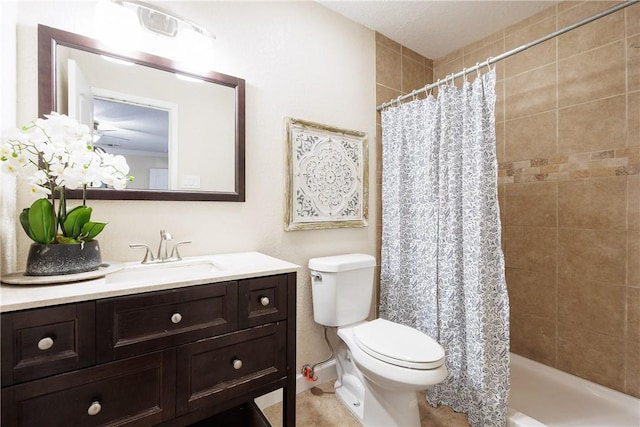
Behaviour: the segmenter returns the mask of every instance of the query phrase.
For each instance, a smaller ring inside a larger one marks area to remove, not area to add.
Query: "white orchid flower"
[[[93,151],[93,136],[90,128],[65,115],[53,112],[42,119],[38,119],[19,129],[13,129],[3,135],[0,141],[0,165],[3,172],[22,177],[26,180],[29,189],[29,193],[40,199],[51,197],[51,202],[43,201],[55,205],[56,193],[64,194],[65,189],[84,189],[88,186],[101,186],[105,183],[117,189],[123,189],[132,178],[126,175],[129,171],[129,166],[123,156],[102,155]],[[93,239],[105,225],[91,228],[94,232],[88,235],[68,235],[68,228],[62,228],[57,217],[54,234],[58,234],[58,227],[62,232],[61,237],[65,242],[72,240]],[[37,242],[50,242],[54,236],[39,236]],[[65,209],[66,203],[64,198],[60,196],[60,209]],[[78,208],[67,212],[71,215],[80,215]],[[83,205],[86,210],[86,200],[83,195]]]
[[[51,190],[49,188],[33,183],[29,183],[29,192],[36,198],[45,198],[51,195]]]
[[[20,168],[16,166],[16,164],[11,162],[3,161],[1,167],[2,172],[3,172],[9,175],[15,176],[19,176],[20,172]]]

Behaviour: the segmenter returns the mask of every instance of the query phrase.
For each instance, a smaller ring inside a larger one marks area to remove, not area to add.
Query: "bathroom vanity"
[[[160,425],[165,426],[269,426],[268,422],[253,402],[253,398],[283,388],[283,426],[295,426],[295,376],[296,265],[253,252],[193,258],[174,264],[144,266],[128,263],[119,271],[94,280],[59,285],[23,286],[2,285],[0,289],[1,313],[1,423],[3,427],[28,426]]]

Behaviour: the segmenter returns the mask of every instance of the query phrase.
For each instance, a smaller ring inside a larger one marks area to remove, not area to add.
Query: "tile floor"
[[[306,391],[297,395],[296,404],[296,427],[361,427],[361,425],[337,399],[333,392],[333,381],[317,386],[318,390],[314,389]],[[419,408],[422,427],[469,427],[467,415],[454,412],[450,407],[433,408],[427,403],[423,392],[419,398]],[[273,427],[281,427],[282,423],[281,410],[282,412],[281,402],[263,410]]]

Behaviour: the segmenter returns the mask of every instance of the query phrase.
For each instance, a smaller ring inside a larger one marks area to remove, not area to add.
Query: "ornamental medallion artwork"
[[[345,130],[295,119],[289,118],[286,120],[287,138],[287,204],[285,216],[285,226],[287,230],[294,230],[320,228],[361,227],[366,225],[368,189],[367,185],[368,171],[366,135],[361,132]]]

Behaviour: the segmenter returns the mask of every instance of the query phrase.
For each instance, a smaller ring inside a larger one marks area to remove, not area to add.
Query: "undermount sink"
[[[158,280],[176,278],[187,278],[196,277],[213,273],[220,270],[216,264],[210,259],[185,259],[178,261],[164,262],[144,264],[140,263],[127,263],[123,269],[107,276],[107,281],[135,280],[137,279]]]

